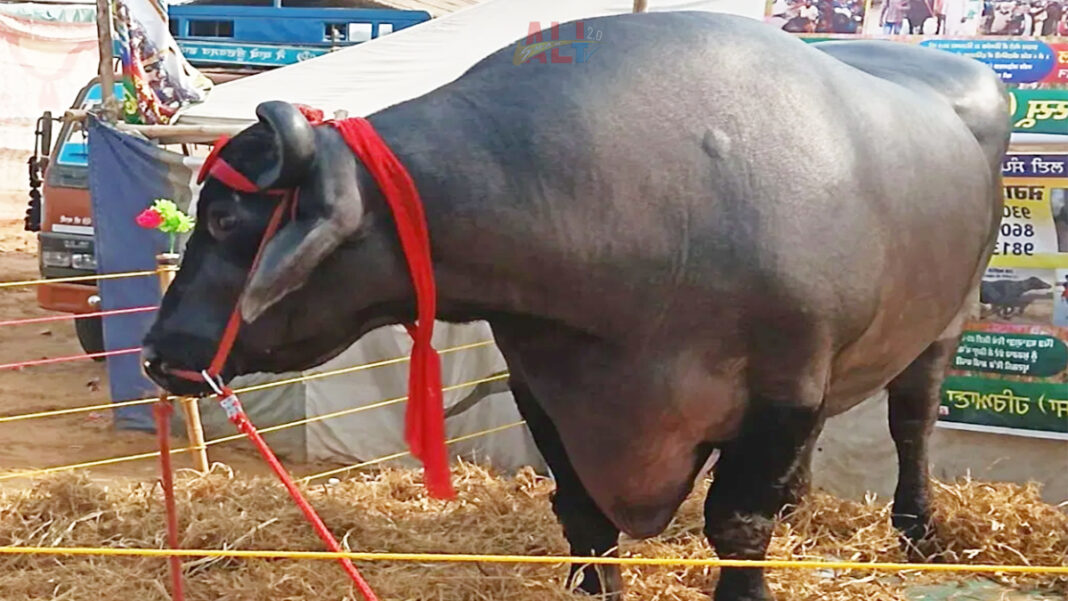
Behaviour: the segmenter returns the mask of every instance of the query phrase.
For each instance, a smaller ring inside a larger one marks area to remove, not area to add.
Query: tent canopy
[[[253,122],[256,104],[268,100],[282,100],[314,106],[331,115],[338,110],[345,110],[352,116],[365,116],[392,105],[422,95],[455,79],[484,57],[525,37],[533,21],[544,27],[577,19],[631,12],[634,0],[488,0],[482,3],[365,43],[289,66],[216,86],[207,100],[186,110],[177,122],[184,124],[245,124]],[[764,7],[763,2],[752,0],[650,0],[648,11],[698,10],[729,13],[761,18]]]

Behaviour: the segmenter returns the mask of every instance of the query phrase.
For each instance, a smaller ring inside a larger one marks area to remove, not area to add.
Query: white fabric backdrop
[[[0,11],[0,112],[0,148],[32,149],[33,143],[33,124],[43,111],[50,110],[58,117],[70,106],[76,94],[97,71],[97,48],[95,23],[91,22],[73,22],[60,20],[65,14],[55,14],[53,20],[43,20],[48,14],[43,11],[32,11],[24,5],[11,5],[9,10]],[[15,7],[25,9],[16,12]],[[24,176],[18,179],[24,183]]]

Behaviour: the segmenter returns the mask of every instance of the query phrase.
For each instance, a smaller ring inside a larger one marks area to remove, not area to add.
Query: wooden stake
[[[197,399],[192,397],[183,397],[178,400],[185,420],[187,436],[190,442],[192,460],[194,468],[201,473],[206,473],[209,469],[202,423],[200,417]],[[178,266],[180,255],[171,253],[163,253],[156,256],[160,282],[161,292],[165,293],[174,278],[174,269]]]
[[[645,12],[647,9],[648,0],[634,0],[633,7],[633,12],[638,13]]]

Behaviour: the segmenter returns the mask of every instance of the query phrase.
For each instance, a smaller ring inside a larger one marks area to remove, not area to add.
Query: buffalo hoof
[[[623,601],[623,586],[621,572],[618,566],[600,565],[602,566],[592,566],[581,571],[575,571],[570,578],[569,588],[590,596],[599,601]]]
[[[729,568],[721,571],[713,597],[714,601],[774,601],[772,594],[765,584],[762,571],[745,568]]]
[[[923,517],[912,514],[893,514],[891,523],[900,534],[901,543],[908,556],[909,560],[913,562],[935,561],[941,550],[937,542],[932,522],[929,517]]]

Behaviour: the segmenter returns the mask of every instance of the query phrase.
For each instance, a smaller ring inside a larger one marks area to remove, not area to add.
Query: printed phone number
[[[1030,256],[1034,254],[1035,246],[1033,242],[1000,240],[994,245],[994,255]],[[1007,223],[1002,223],[1000,227],[1000,236],[1007,238],[1034,238],[1035,230],[1033,224]],[[1003,218],[1028,220],[1032,218],[1032,210],[1027,207],[1004,205],[1003,210]]]

